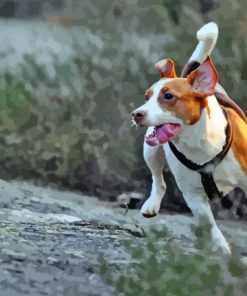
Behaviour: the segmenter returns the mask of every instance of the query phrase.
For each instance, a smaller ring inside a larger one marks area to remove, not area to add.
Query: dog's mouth
[[[148,144],[151,146],[159,145],[160,144],[164,144],[174,137],[180,132],[182,128],[180,124],[174,123],[166,123],[155,127],[153,133],[147,136],[145,140],[147,144]]]

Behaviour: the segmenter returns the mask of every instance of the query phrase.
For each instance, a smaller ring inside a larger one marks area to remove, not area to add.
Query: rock
[[[141,202],[140,201],[144,200],[144,195],[142,193],[136,192],[131,192],[127,193],[124,193],[120,194],[117,198],[117,202],[120,206],[124,207],[128,206],[129,209],[133,209],[137,208],[137,204]]]

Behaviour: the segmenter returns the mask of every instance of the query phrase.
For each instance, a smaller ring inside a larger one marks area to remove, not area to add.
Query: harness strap
[[[183,165],[190,169],[198,172],[201,176],[201,181],[204,189],[209,199],[212,200],[215,196],[222,198],[222,195],[219,190],[215,182],[213,177],[213,173],[216,167],[224,158],[229,150],[231,146],[232,140],[232,128],[228,118],[227,113],[223,107],[222,109],[227,121],[227,126],[225,131],[226,135],[226,141],[223,147],[221,152],[217,154],[214,158],[207,162],[203,164],[197,164],[188,159],[185,155],[181,153],[171,141],[168,142],[169,146],[176,157]],[[232,202],[228,199],[222,200],[222,205],[227,208],[231,208]]]
[[[201,177],[201,181],[204,189],[208,197],[211,201],[215,198],[217,197],[220,198],[221,203],[224,208],[229,209],[232,207],[233,203],[227,196],[223,196],[221,192],[219,190],[215,182],[212,174],[210,174],[200,173]]]
[[[200,172],[201,177],[201,181],[205,191],[209,199],[211,200],[215,197],[217,196],[221,198],[222,196],[222,194],[220,193],[218,188],[215,182],[212,174],[207,174]]]

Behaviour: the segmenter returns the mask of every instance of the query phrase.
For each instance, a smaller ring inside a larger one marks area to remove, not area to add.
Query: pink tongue
[[[154,146],[159,144],[163,144],[167,142],[176,135],[180,132],[181,128],[182,127],[178,124],[172,123],[167,123],[157,127],[154,133],[146,138],[146,141],[148,145]]]

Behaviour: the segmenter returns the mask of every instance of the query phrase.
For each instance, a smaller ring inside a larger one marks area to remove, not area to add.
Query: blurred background
[[[89,195],[94,195],[102,199],[113,200],[121,193],[135,191],[147,194],[150,188],[150,174],[142,158],[142,144],[145,130],[131,127],[130,114],[133,109],[143,103],[145,89],[158,78],[154,65],[159,59],[170,57],[175,61],[178,74],[197,44],[196,32],[203,24],[214,20],[219,26],[219,38],[212,57],[219,74],[220,82],[232,98],[247,112],[246,84],[247,76],[247,2],[243,0],[201,0],[197,1],[167,0],[150,1],[146,0],[18,0],[0,0],[0,178],[8,180],[17,179],[31,180],[39,184],[79,190]],[[164,175],[169,187],[165,206],[183,209],[183,200],[167,168]]]

